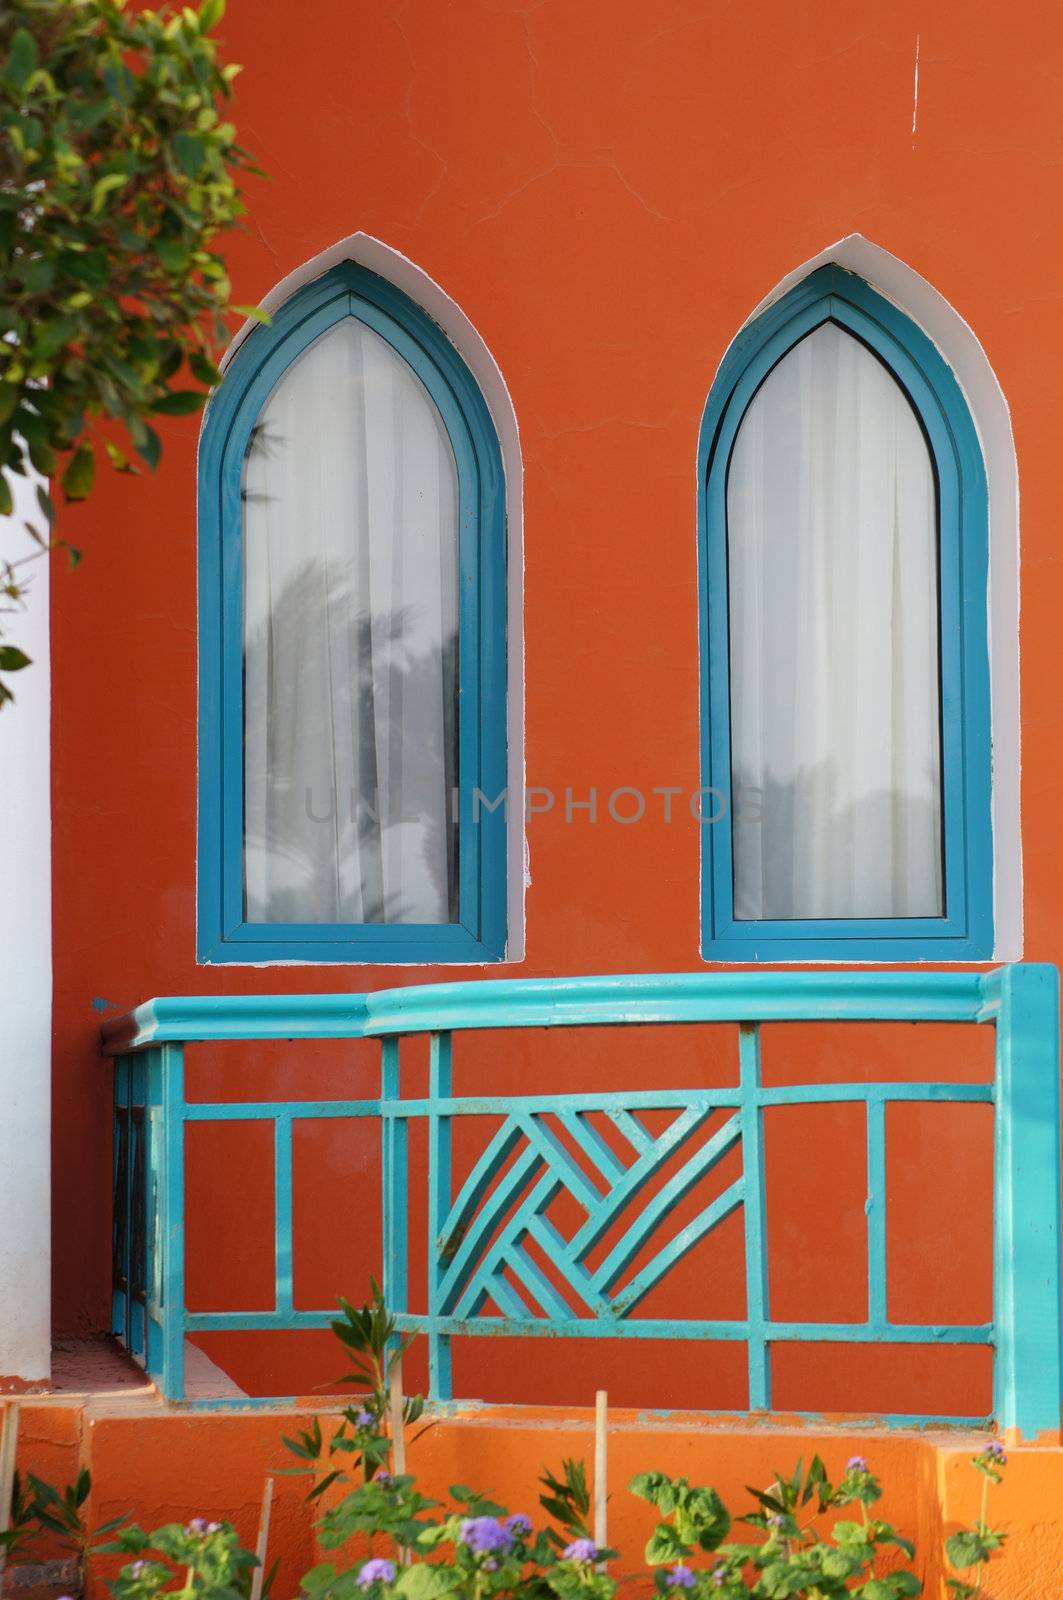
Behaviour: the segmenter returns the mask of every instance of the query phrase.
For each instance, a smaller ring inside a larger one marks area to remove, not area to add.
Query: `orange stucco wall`
[[[302,1500],[309,1482],[282,1474],[290,1460],[279,1439],[305,1423],[291,1411],[192,1415],[150,1403],[99,1399],[86,1404],[76,1401],[22,1402],[19,1465],[62,1485],[88,1465],[94,1486],[84,1514],[93,1526],[128,1512],[147,1529],[199,1515],[232,1521],[246,1546],[254,1547],[265,1478],[275,1477],[268,1564],[280,1561],[275,1593],[295,1593],[299,1577],[319,1560],[337,1558],[317,1545],[311,1512]],[[636,1472],[659,1469],[716,1487],[736,1515],[749,1508],[746,1484],[766,1485],[818,1451],[835,1481],[852,1453],[864,1454],[885,1488],[878,1512],[917,1544],[916,1566],[928,1597],[944,1597],[942,1538],[979,1517],[981,1481],[969,1462],[980,1443],[957,1434],[891,1435],[782,1426],[766,1429],[712,1426],[702,1416],[672,1417],[611,1413],[608,1441],[608,1541],[620,1551],[614,1569],[622,1575],[644,1571],[642,1553],[655,1516],[626,1490]],[[443,1418],[412,1447],[408,1465],[423,1493],[444,1500],[450,1483],[465,1482],[540,1521],[537,1478],[544,1467],[556,1470],[565,1456],[584,1460],[590,1477],[594,1457],[593,1414],[586,1410],[534,1409],[515,1414],[498,1407]],[[1008,1532],[1004,1550],[994,1558],[987,1592],[997,1600],[1041,1600],[1056,1593],[1063,1562],[1063,1535],[1058,1510],[1063,1489],[1063,1449],[1027,1446],[1012,1452],[1002,1486],[991,1491],[987,1521]],[[121,1565],[119,1558],[101,1558],[92,1565],[88,1600],[103,1600],[105,1579]],[[345,1565],[361,1553],[351,1546],[340,1561]]]
[[[245,63],[235,110],[241,133],[272,178],[250,184],[248,226],[229,246],[235,300],[252,302],[303,261],[360,228],[410,257],[459,302],[504,373],[520,424],[525,470],[527,760],[530,783],[577,791],[698,784],[694,446],[706,394],[727,342],[774,283],[836,239],[857,230],[923,273],[975,329],[1013,413],[1022,497],[1023,835],[1027,958],[1063,957],[1058,801],[1063,771],[1058,711],[1060,419],[1063,396],[1063,184],[1058,87],[1063,67],[1063,15],[1049,0],[1009,8],[984,0],[889,4],[595,0],[421,0],[354,6],[347,0],[232,0],[222,33],[229,57]],[[197,969],[194,957],[196,724],[194,421],[172,421],[155,478],[109,479],[63,529],[87,558],[54,581],[56,1319],[65,1331],[104,1327],[109,1311],[109,1087],[96,1045],[99,1018],[154,994],[360,988],[468,974],[394,969]],[[687,818],[568,824],[558,809],[531,821],[526,961],[510,975],[698,968],[698,827]],[[951,1119],[929,1109],[898,1122],[892,1164],[891,1268],[898,1311],[974,1318],[988,1314],[988,1128],[976,1115]],[[780,1303],[829,1316],[861,1315],[863,1160],[861,1136],[842,1108],[780,1129],[769,1195]],[[229,1140],[203,1129],[190,1145],[190,1300],[199,1307],[261,1305],[268,1294],[271,1167],[260,1133],[235,1127]],[[376,1256],[377,1163],[369,1129],[306,1131],[297,1188],[298,1303],[361,1293]],[[727,1030],[711,1044],[680,1030],[624,1039],[600,1034],[469,1046],[469,1078],[498,1085],[710,1081],[734,1067]],[[855,1356],[787,1350],[776,1370],[780,1405],[986,1410],[988,1373],[979,1353]],[[778,1031],[778,1071],[985,1074],[989,1063],[967,1033]],[[202,1050],[190,1067],[195,1094],[339,1093],[372,1080],[369,1052],[276,1046],[262,1052]],[[744,1381],[736,1350],[722,1347],[683,1364],[659,1351],[601,1353],[602,1374],[625,1404],[743,1404]],[[460,1376],[471,1394],[578,1401],[588,1385],[572,1354],[537,1342],[520,1354],[494,1345]],[[211,1341],[211,1353],[259,1392],[292,1391],[333,1375],[334,1357],[319,1339]],[[709,1293],[722,1316],[741,1294],[737,1242],[721,1229],[662,1306]],[[916,40],[920,93],[913,133]]]

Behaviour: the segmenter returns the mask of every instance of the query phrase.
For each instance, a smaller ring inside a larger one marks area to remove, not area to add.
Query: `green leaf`
[[[200,382],[210,387],[214,387],[222,381],[222,374],[213,362],[204,353],[194,350],[188,357],[189,367],[194,377]]]
[[[6,474],[0,472],[0,515],[7,516],[12,513],[14,504],[12,490]]]
[[[32,664],[31,659],[17,647],[10,645],[0,645],[0,671],[14,672],[23,669]],[[38,1511],[38,1519],[41,1513]]]
[[[95,457],[92,445],[83,441],[75,450],[63,474],[62,487],[67,499],[71,501],[83,500],[90,494],[95,478]]]
[[[160,238],[155,241],[155,252],[162,263],[167,270],[174,273],[180,273],[187,269],[190,257],[188,247],[177,240],[166,238]]]
[[[792,1595],[800,1593],[816,1575],[813,1569],[799,1563],[787,1561],[772,1562],[762,1571],[754,1592],[771,1600],[783,1600]]]
[[[233,305],[232,310],[236,313],[249,318],[267,326],[271,324],[271,314],[262,307],[247,305]]]
[[[97,180],[93,186],[90,207],[91,215],[98,216],[103,210],[108,195],[124,186],[128,181],[128,175],[123,173],[110,173]]]
[[[202,167],[206,151],[206,145],[204,139],[198,135],[180,131],[173,138],[173,153],[178,164],[188,177],[196,179]]]
[[[300,1586],[303,1592],[309,1596],[313,1597],[322,1593],[327,1590],[336,1577],[336,1568],[334,1563],[328,1562],[319,1565],[306,1572],[300,1581]]]
[[[859,1571],[863,1563],[861,1558],[853,1548],[834,1548],[826,1547],[821,1559],[821,1568],[824,1575],[828,1577],[844,1579]]]
[[[133,418],[130,423],[130,431],[135,450],[153,472],[161,457],[161,441],[153,429],[140,418]]]
[[[645,1559],[650,1566],[657,1566],[672,1562],[689,1552],[689,1546],[685,1545],[672,1525],[667,1523],[660,1523],[655,1529],[645,1547]]]
[[[17,91],[23,91],[38,64],[38,48],[34,38],[27,28],[19,26],[13,34],[10,51],[3,72],[4,81]]]
[[[950,1536],[945,1542],[946,1553],[951,1564],[958,1569],[963,1569],[988,1559],[990,1553],[979,1534],[973,1530],[962,1530]]]
[[[396,1591],[411,1600],[442,1600],[443,1596],[454,1592],[459,1587],[458,1574],[443,1566],[424,1563],[416,1563],[401,1569],[394,1585]]]
[[[857,1522],[843,1519],[836,1522],[831,1530],[835,1540],[843,1545],[854,1544],[868,1544],[868,1538],[867,1531],[863,1525]]]
[[[205,402],[207,396],[199,391],[186,390],[184,391],[169,391],[152,402],[152,410],[158,414],[178,416],[191,414],[200,410]]]
[[[56,517],[55,507],[51,497],[42,485],[38,485],[36,492],[38,504],[50,527],[54,525]]]
[[[198,22],[200,34],[206,34],[213,30],[222,19],[225,13],[225,0],[202,0],[198,15]]]
[[[109,439],[104,439],[104,446],[109,460],[112,466],[116,471],[124,473],[136,473],[138,469],[131,463],[126,455],[119,446]]]

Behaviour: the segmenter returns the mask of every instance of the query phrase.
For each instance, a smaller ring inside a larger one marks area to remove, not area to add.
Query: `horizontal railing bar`
[[[536,1114],[557,1110],[609,1112],[620,1103],[624,1109],[677,1109],[701,1104],[725,1110],[740,1105],[739,1089],[724,1088],[709,1090],[642,1091],[541,1096],[465,1096],[434,1100],[425,1098],[391,1101],[187,1102],[184,1109],[185,1121],[291,1120],[354,1117],[413,1117],[435,1115],[506,1115],[515,1109]],[[993,1086],[928,1082],[922,1083],[814,1084],[760,1089],[755,1100],[762,1106],[819,1103],[879,1102],[992,1103]]]
[[[166,1041],[245,1040],[372,1037],[469,1029],[666,1023],[804,1021],[984,1022],[993,1020],[999,1007],[1000,981],[992,972],[840,972],[828,969],[821,972],[708,972],[525,979],[413,985],[361,994],[244,995],[157,997],[102,1025],[104,1054],[124,1054]]]
[[[394,1313],[395,1325],[402,1331],[433,1332],[447,1336],[605,1337],[735,1341],[749,1338],[749,1324],[736,1320],[598,1319],[591,1318],[559,1320],[482,1317],[468,1319],[422,1316],[412,1313]],[[951,1345],[988,1345],[993,1343],[993,1325],[924,1325],[766,1322],[762,1331],[768,1342],[877,1343]],[[327,1328],[339,1316],[337,1311],[189,1312],[184,1323],[188,1332]]]
[[[680,1319],[615,1319],[573,1318],[568,1320],[524,1319],[485,1316],[468,1319],[442,1317],[431,1318],[409,1313],[394,1316],[401,1331],[432,1331],[448,1336],[619,1337],[623,1338],[748,1340],[750,1327],[743,1321]],[[923,1325],[765,1322],[761,1330],[768,1343],[798,1342],[990,1345],[993,1341],[993,1323],[969,1325]]]
[[[877,1082],[864,1084],[841,1083],[805,1084],[758,1090],[756,1098],[761,1106],[862,1101],[873,1103],[909,1102],[992,1103],[994,1098],[994,1085],[941,1082]]]
[[[671,1091],[616,1091],[612,1095],[594,1094],[523,1096],[465,1096],[436,1100],[416,1098],[380,1102],[380,1115],[385,1118],[404,1118],[437,1115],[455,1116],[504,1115],[518,1111],[536,1114],[562,1110],[600,1111],[604,1113],[617,1109],[684,1109],[697,1106],[726,1109],[741,1105],[741,1093],[736,1087],[709,1090]],[[918,1102],[929,1103],[993,1103],[993,1086],[931,1082],[925,1083],[815,1084],[762,1089],[755,1093],[754,1102],[764,1107],[817,1103],[864,1103]]]
[[[353,1101],[229,1102],[187,1102],[184,1108],[185,1121],[291,1120],[375,1116],[382,1115],[382,1103],[378,1100]]]

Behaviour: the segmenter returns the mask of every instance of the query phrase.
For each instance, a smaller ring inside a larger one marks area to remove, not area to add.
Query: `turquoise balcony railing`
[[[743,973],[466,982],[347,995],[165,998],[149,1002],[104,1028],[104,1050],[115,1058],[115,1329],[171,1400],[183,1398],[186,1336],[216,1331],[326,1328],[334,1311],[296,1308],[293,1296],[292,1126],[301,1119],[373,1118],[381,1135],[385,1294],[401,1325],[428,1335],[431,1396],[449,1399],[452,1341],[500,1334],[743,1341],[748,1352],[748,1409],[770,1409],[772,1348],[790,1342],[986,1345],[993,1348],[995,1421],[1028,1437],[1059,1428],[1061,1400],[1059,977],[1051,966],[1016,964],[985,973]],[[976,1325],[894,1323],[887,1314],[886,1107],[898,1103],[991,1103],[994,1109],[993,1319]],[[867,1318],[855,1323],[777,1321],[769,1306],[763,1139],[764,1112],[771,1107],[853,1102],[865,1108],[867,1149]],[[451,1083],[452,1038],[468,1030],[650,1024],[739,1023],[737,1086],[537,1095],[455,1095]],[[268,1311],[190,1312],[184,1290],[184,1141],[189,1122],[261,1120],[273,1129],[275,1305]],[[961,1022],[996,1029],[993,1083],[873,1082],[765,1086],[760,1069],[760,1028],[768,1022]],[[379,1097],[372,1100],[208,1103],[184,1097],[183,1045],[197,1041],[378,1038],[383,1048]],[[695,1244],[740,1207],[744,1230],[746,1310],[741,1320],[652,1320],[632,1313]],[[408,1134],[416,1118],[427,1124],[428,1243],[426,1312],[412,1313],[408,1291]],[[456,1118],[491,1119],[481,1152],[460,1185],[452,1182],[452,1134]],[[413,1034],[429,1038],[428,1093],[417,1098],[402,1094],[400,1045]],[[708,1199],[707,1174],[735,1147],[741,1148],[741,1174]],[[582,1221],[565,1237],[548,1210],[563,1190],[576,1201]],[[706,1202],[676,1232],[667,1227],[672,1207],[703,1194]],[[650,1112],[669,1113],[665,1132],[650,1132]],[[666,1241],[647,1259],[646,1243],[660,1234]],[[594,1246],[615,1238],[603,1259]]]

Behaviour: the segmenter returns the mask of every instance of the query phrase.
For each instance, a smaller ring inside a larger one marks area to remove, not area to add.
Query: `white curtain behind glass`
[[[912,405],[894,378],[866,347],[835,323],[826,323],[798,343],[772,370],[748,407],[735,441],[727,482],[735,916],[741,919],[916,917],[942,914],[940,747],[936,490],[929,450]]]
[[[457,484],[453,451],[437,408],[416,374],[379,335],[349,317],[318,339],[288,369],[263,407],[249,444],[244,468],[245,854],[246,917],[257,922],[446,923],[456,919],[457,845],[454,811],[457,740]]]

